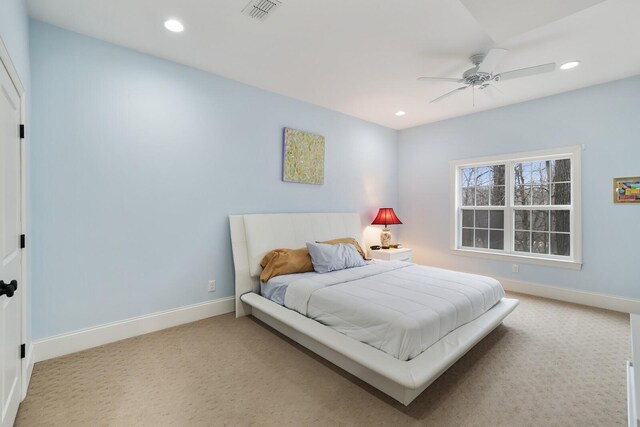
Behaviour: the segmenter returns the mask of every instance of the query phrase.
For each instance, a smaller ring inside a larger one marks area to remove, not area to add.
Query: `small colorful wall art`
[[[640,177],[624,177],[622,178],[615,178],[613,183],[614,187],[614,203],[640,203]]]
[[[310,184],[316,184],[320,185],[324,183],[324,160],[325,138],[322,136],[294,129],[284,128],[284,134],[283,157],[283,181]]]

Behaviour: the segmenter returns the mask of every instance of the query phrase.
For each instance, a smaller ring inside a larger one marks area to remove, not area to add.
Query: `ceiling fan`
[[[470,60],[474,66],[463,73],[462,78],[430,77],[419,77],[418,80],[423,80],[446,81],[465,84],[434,99],[429,103],[437,102],[454,94],[469,88],[482,90],[494,83],[503,80],[508,80],[540,74],[554,71],[556,63],[549,63],[505,72],[497,74],[493,74],[496,67],[508,51],[505,49],[495,48],[490,50],[487,54],[475,54],[470,57]]]

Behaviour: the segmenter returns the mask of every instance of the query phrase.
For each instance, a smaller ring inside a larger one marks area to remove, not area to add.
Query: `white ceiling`
[[[282,0],[283,4],[264,21],[256,21],[240,13],[248,0],[27,0],[32,17],[64,28],[204,70],[274,92],[315,104],[396,129],[401,129],[640,74],[640,0],[378,0]],[[491,46],[510,49],[496,71],[500,72],[554,61],[559,64],[576,58],[583,62],[578,68],[498,83],[502,93],[476,92],[476,106],[472,105],[472,90],[467,90],[433,105],[428,101],[456,87],[454,83],[416,81],[422,75],[458,77],[470,66],[467,58],[472,54],[487,51]],[[181,34],[168,33],[162,23],[170,17],[182,20],[186,30]],[[404,117],[395,117],[396,110],[407,111]]]

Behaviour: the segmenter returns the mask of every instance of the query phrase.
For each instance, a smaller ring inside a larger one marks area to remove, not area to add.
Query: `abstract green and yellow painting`
[[[324,184],[324,160],[325,138],[322,136],[294,129],[284,128],[284,135],[283,158],[283,181],[310,184]]]

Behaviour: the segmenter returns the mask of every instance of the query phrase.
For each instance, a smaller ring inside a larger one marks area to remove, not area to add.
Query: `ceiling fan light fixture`
[[[179,21],[175,19],[169,19],[164,22],[164,24],[165,28],[170,31],[178,33],[184,31],[184,25]]]
[[[406,115],[406,112],[404,111],[400,111],[402,110],[398,111],[394,114],[399,117]]]
[[[572,69],[580,65],[580,61],[576,60],[572,61],[570,61],[562,64],[560,67],[561,70],[567,70]]]

